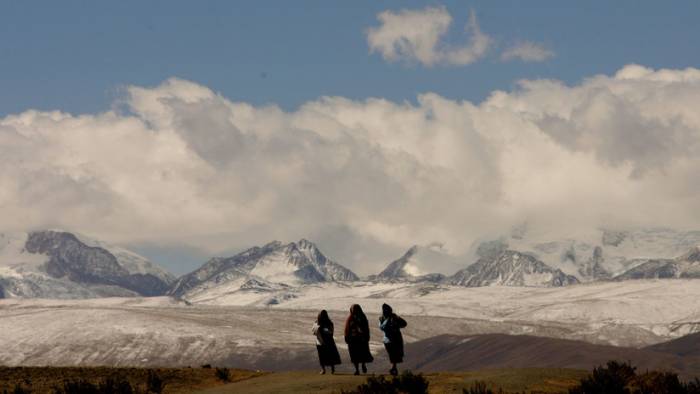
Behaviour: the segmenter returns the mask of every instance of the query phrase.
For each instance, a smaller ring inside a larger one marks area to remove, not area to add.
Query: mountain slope
[[[700,333],[694,333],[682,337],[658,344],[647,347],[644,349],[659,352],[672,354],[683,357],[687,356],[700,357]]]
[[[254,247],[229,258],[212,258],[198,269],[178,279],[170,289],[169,294],[178,297],[188,294],[211,292],[221,292],[225,293],[242,290],[268,291],[293,286],[330,281],[355,281],[359,279],[352,271],[329,259],[311,242],[304,239],[287,244],[275,241],[261,247]]]
[[[695,279],[700,278],[700,247],[694,247],[684,254],[675,259],[657,259],[643,260],[632,268],[614,278],[618,280],[647,279],[663,279],[682,278]]]
[[[655,351],[650,348],[641,349],[592,344],[580,341],[523,335],[488,334],[471,336],[442,335],[407,344],[405,353],[413,356],[408,358],[406,367],[424,371],[451,371],[502,368],[566,368],[589,369],[594,366],[604,364],[610,360],[621,360],[630,361],[641,370],[650,369],[671,369],[686,376],[692,376],[700,373],[700,359]]]
[[[680,231],[664,228],[642,228],[624,231],[608,229],[596,229],[564,235],[559,232],[551,232],[529,228],[525,225],[517,228],[510,234],[489,243],[498,243],[509,249],[533,256],[553,268],[562,270],[565,274],[575,276],[582,282],[605,280],[622,274],[640,263],[651,260],[673,259],[700,244],[700,231]],[[479,243],[474,249],[481,247]]]
[[[490,286],[494,285],[509,286],[554,287],[564,286],[579,283],[578,278],[566,274],[559,269],[555,269],[538,260],[532,256],[511,250],[505,250],[500,252],[491,254],[485,254],[473,264],[459,271],[447,280],[448,284],[470,287]]]
[[[5,234],[0,237],[0,286],[5,297],[78,298],[86,298],[108,296],[150,296],[161,295],[167,290],[174,279],[169,273],[144,258],[119,247],[117,256],[104,247],[88,245],[72,233],[61,231],[37,231],[26,234]]]

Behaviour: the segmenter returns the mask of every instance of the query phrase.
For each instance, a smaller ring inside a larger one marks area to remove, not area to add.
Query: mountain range
[[[0,298],[12,297],[35,298],[87,298],[117,296],[153,296],[160,295],[167,291],[175,279],[173,275],[145,258],[125,249],[109,245],[103,242],[64,231],[48,230],[17,234],[0,234]]]
[[[253,247],[233,256],[212,258],[193,272],[176,278],[164,269],[133,252],[81,235],[59,230],[48,230],[17,234],[0,234],[0,297],[47,298],[89,298],[113,296],[150,296],[167,295],[179,298],[211,299],[230,295],[272,292],[329,282],[349,285],[355,283],[404,283],[470,287],[499,286],[558,287],[593,281],[624,280],[659,278],[700,278],[700,232],[678,232],[662,229],[627,232],[601,230],[598,239],[577,240],[528,237],[525,230],[520,229],[505,237],[480,243],[474,248],[475,262],[450,275],[429,271],[434,266],[455,266],[454,259],[450,260],[440,245],[414,246],[376,275],[361,278],[350,270],[326,256],[314,243],[305,239],[289,243],[274,241],[260,247]]]

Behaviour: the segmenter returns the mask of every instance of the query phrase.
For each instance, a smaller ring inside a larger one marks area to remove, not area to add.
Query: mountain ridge
[[[126,250],[120,248],[116,255],[109,250],[110,246],[104,243],[99,246],[88,245],[73,233],[60,230],[42,230],[33,232],[2,236],[3,242],[0,246],[0,285],[3,289],[3,297],[82,298],[113,296],[152,296],[164,294],[174,279],[170,273],[131,251],[126,262]]]
[[[313,243],[305,239],[285,244],[278,241],[273,241],[261,247],[255,246],[228,258],[212,258],[197,269],[179,278],[167,293],[172,296],[181,297],[189,293],[201,292],[210,288],[230,285],[230,291],[251,290],[257,289],[265,291],[266,287],[291,286],[331,281],[351,282],[359,280],[358,276],[350,270],[326,257]]]

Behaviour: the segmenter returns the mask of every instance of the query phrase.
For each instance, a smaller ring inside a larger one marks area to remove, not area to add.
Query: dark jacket
[[[383,341],[391,362],[394,363],[398,363],[403,362],[404,352],[403,339],[400,329],[407,327],[407,322],[396,314],[393,313],[388,316],[384,316],[380,317],[380,328],[384,334]]]
[[[350,315],[346,321],[345,332],[345,341],[348,345],[351,361],[354,363],[366,363],[374,361],[369,348],[370,333],[369,328],[369,324],[363,313],[361,316]]]

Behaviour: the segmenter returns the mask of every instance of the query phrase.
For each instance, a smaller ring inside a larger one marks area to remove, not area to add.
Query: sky
[[[414,245],[442,245],[442,253],[465,257],[475,242],[502,234],[523,222],[560,235],[600,227],[665,226],[684,229],[697,228],[700,217],[700,114],[700,51],[698,47],[700,3],[688,1],[669,6],[649,1],[534,2],[402,1],[368,2],[274,1],[24,2],[0,4],[0,211],[2,232],[61,227],[130,247],[177,273],[189,272],[210,256],[225,255],[277,239],[287,242],[309,237],[333,258],[363,274],[373,273]]]

